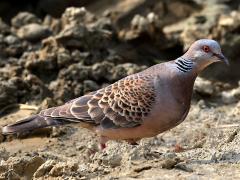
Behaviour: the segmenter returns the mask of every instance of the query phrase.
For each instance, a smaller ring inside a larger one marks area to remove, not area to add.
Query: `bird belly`
[[[181,123],[185,118],[188,114],[190,105],[190,101],[183,99],[177,99],[173,97],[175,96],[167,96],[166,94],[166,96],[159,98],[159,103],[157,102],[154,107],[152,112],[144,121],[145,126],[148,126],[153,131],[157,134],[161,133],[174,127]]]
[[[98,135],[106,137],[109,139],[116,140],[140,139],[143,138],[148,137],[152,137],[157,135],[176,126],[181,122],[184,120],[184,116],[188,111],[183,112],[183,110],[176,112],[175,108],[175,113],[171,113],[173,109],[166,109],[165,108],[157,112],[156,114],[152,114],[143,120],[143,124],[139,126],[131,128],[120,128],[114,129],[116,128],[110,128],[106,129],[100,126],[96,127],[95,131]]]

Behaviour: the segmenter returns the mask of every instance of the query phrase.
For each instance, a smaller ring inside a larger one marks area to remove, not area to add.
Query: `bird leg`
[[[138,139],[127,139],[129,140],[125,140],[129,143],[127,144],[134,145],[139,145],[136,141],[140,140]]]
[[[180,144],[176,143],[174,147],[174,152],[178,152],[176,153],[180,152],[183,152],[185,150]]]
[[[100,149],[103,150],[106,148],[106,143],[109,139],[108,138],[104,136],[100,136]]]

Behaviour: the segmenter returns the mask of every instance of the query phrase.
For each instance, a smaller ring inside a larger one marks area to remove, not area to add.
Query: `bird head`
[[[229,65],[229,63],[228,61],[222,53],[220,46],[216,41],[209,39],[202,39],[195,41],[190,47],[186,53],[184,54],[185,58],[191,59],[199,68],[201,70],[205,68],[207,66],[215,62],[223,62]]]

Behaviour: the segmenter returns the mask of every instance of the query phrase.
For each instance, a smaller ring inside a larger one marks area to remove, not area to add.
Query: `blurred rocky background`
[[[229,68],[222,64],[211,65],[197,80],[194,89],[193,107],[188,119],[180,127],[166,135],[165,139],[161,136],[148,140],[144,140],[138,148],[124,145],[119,152],[114,151],[114,147],[118,149],[122,144],[110,144],[110,150],[105,153],[91,154],[96,144],[90,140],[95,139],[88,132],[71,127],[46,131],[47,137],[40,137],[34,140],[23,140],[23,144],[19,144],[15,137],[0,137],[4,149],[0,156],[1,163],[0,168],[0,179],[25,177],[29,179],[45,177],[74,177],[95,178],[99,176],[107,178],[114,177],[152,177],[151,173],[160,168],[163,174],[172,173],[173,178],[182,168],[184,178],[190,175],[198,177],[199,171],[194,165],[204,163],[205,158],[210,160],[206,164],[206,178],[221,176],[218,165],[210,167],[217,171],[211,173],[207,171],[210,163],[223,161],[238,163],[240,158],[239,142],[235,136],[239,138],[236,126],[240,119],[240,57],[240,2],[236,0],[103,0],[83,0],[0,0],[0,104],[1,126],[47,107],[60,104],[74,98],[108,85],[130,74],[135,73],[155,64],[178,57],[184,53],[192,42],[201,38],[209,38],[217,40],[221,45],[223,51],[230,62]],[[183,153],[166,155],[161,153],[178,141],[189,148],[197,149],[190,153]],[[201,159],[186,165],[186,158]],[[234,165],[225,166],[226,173],[229,168],[237,171]],[[237,148],[229,150],[229,143],[234,143]],[[120,174],[114,174],[115,169],[123,169]],[[124,164],[128,164],[129,176],[124,168]],[[193,135],[194,140],[189,140],[189,134]],[[141,166],[140,162],[148,162],[152,161]],[[218,126],[227,128],[216,130]],[[125,154],[120,156],[125,150],[130,152]],[[90,152],[93,160],[88,158]],[[149,168],[154,170],[145,173]],[[91,137],[85,139],[84,134]],[[180,128],[189,130],[184,132]],[[206,152],[211,147],[212,151]],[[79,139],[85,143],[79,143]]]

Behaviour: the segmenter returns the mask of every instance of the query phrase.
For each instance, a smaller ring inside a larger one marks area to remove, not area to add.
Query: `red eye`
[[[211,50],[210,49],[208,45],[207,47],[206,45],[202,47],[203,51],[207,53]]]

